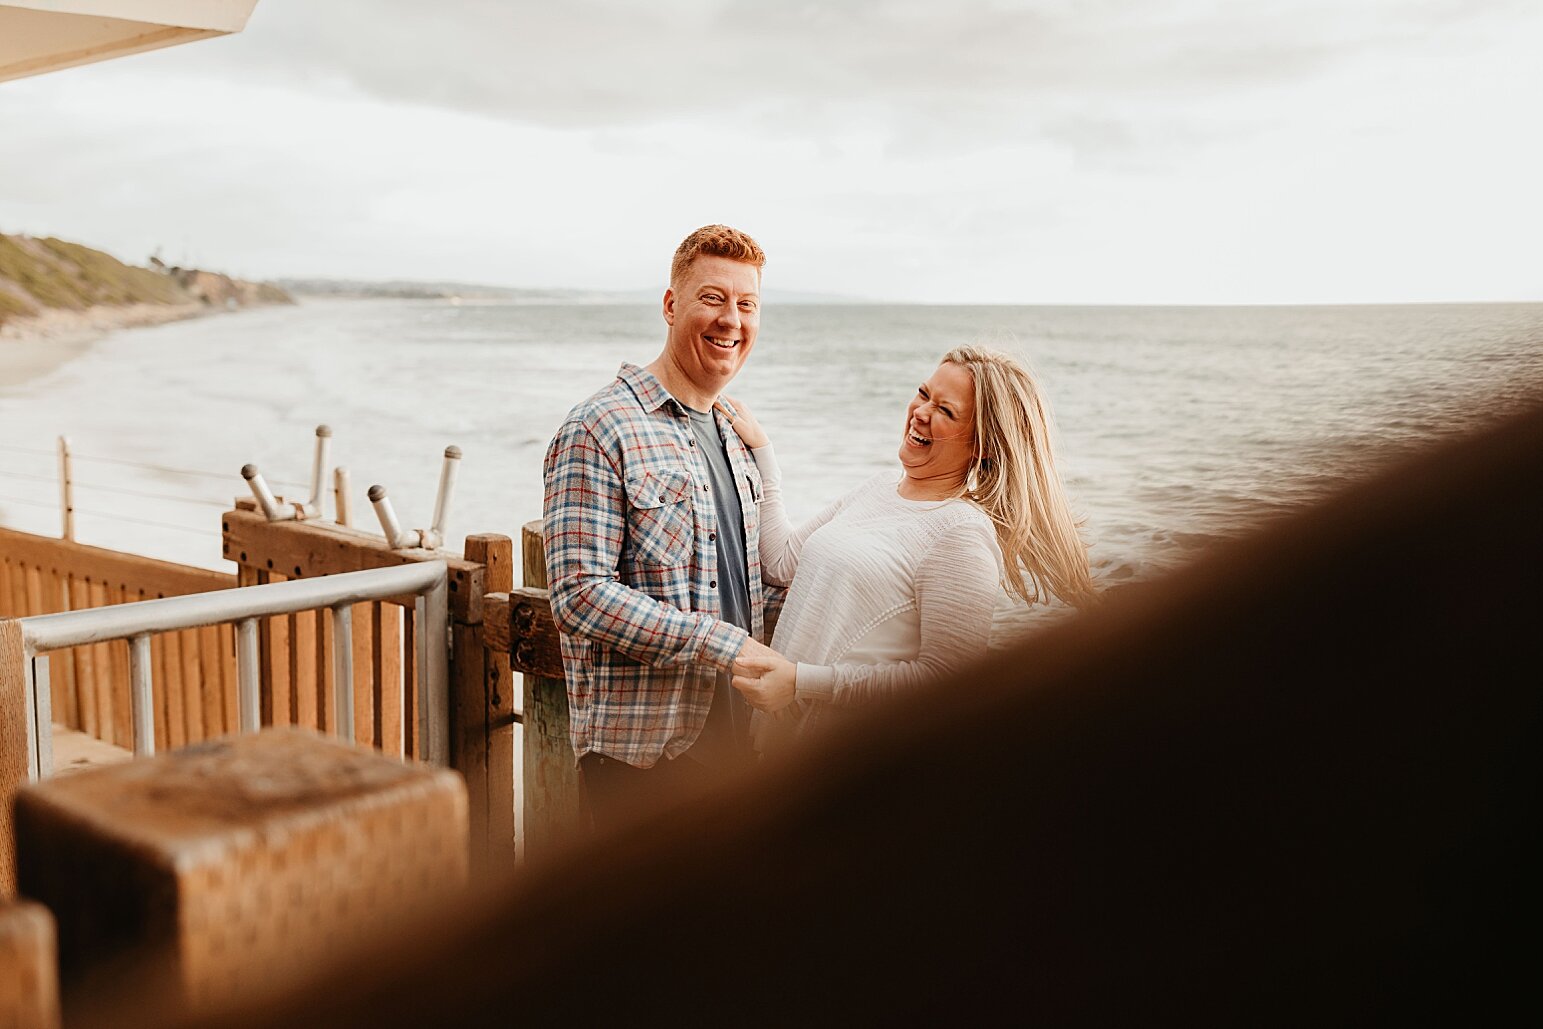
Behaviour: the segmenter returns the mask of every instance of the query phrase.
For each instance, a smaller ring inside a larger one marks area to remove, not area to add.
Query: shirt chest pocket
[[[691,501],[691,478],[685,471],[674,468],[659,468],[639,471],[625,479],[624,486],[628,501],[626,536],[622,557],[653,567],[681,567],[689,564],[694,556],[695,538]]]

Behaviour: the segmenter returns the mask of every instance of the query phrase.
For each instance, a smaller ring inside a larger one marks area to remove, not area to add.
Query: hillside
[[[0,324],[57,311],[87,311],[95,308],[146,305],[189,308],[191,314],[202,308],[224,309],[295,301],[282,289],[269,283],[251,283],[214,272],[165,266],[152,259],[152,269],[127,265],[106,253],[61,239],[0,234]]]
[[[315,278],[282,278],[277,283],[293,295],[305,297],[362,299],[409,299],[487,301],[518,304],[634,304],[657,305],[663,287],[623,290],[609,290],[566,288],[522,288],[447,281],[367,280]],[[766,299],[781,304],[863,304],[875,302],[865,298],[835,294],[768,288]]]

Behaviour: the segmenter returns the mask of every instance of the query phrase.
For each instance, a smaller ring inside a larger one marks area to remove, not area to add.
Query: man
[[[668,331],[663,353],[644,369],[624,362],[615,381],[572,409],[549,447],[544,464],[544,547],[554,618],[560,630],[570,709],[570,734],[597,829],[615,826],[638,803],[651,803],[749,760],[749,707],[729,683],[735,658],[770,654],[762,642],[765,610],[758,549],[759,475],[744,445],[715,404],[753,350],[759,321],[762,250],[748,235],[726,226],[711,224],[690,234],[676,251],[662,308]]]

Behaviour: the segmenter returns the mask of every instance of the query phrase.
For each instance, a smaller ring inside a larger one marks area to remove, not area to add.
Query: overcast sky
[[[767,286],[897,300],[1028,303],[1243,303],[1543,300],[1543,5],[1532,0],[907,0],[647,0],[565,0],[561,4],[470,0],[260,0],[245,33],[0,85],[0,231],[61,235],[142,263],[158,247],[165,259],[256,276],[442,279],[516,286],[633,289],[662,287],[672,247],[697,224],[725,221],[753,233],[768,250]]]

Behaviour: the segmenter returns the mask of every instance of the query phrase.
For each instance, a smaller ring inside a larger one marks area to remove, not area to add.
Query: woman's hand
[[[731,397],[723,396],[714,404],[729,420],[732,427],[747,447],[753,449],[768,445],[770,441],[765,431],[747,407],[740,401]],[[732,405],[735,413],[731,414],[728,405]]]
[[[779,711],[791,704],[796,697],[797,664],[767,648],[758,648],[755,653],[738,657],[733,666],[732,685],[739,690],[752,707],[767,713]]]

